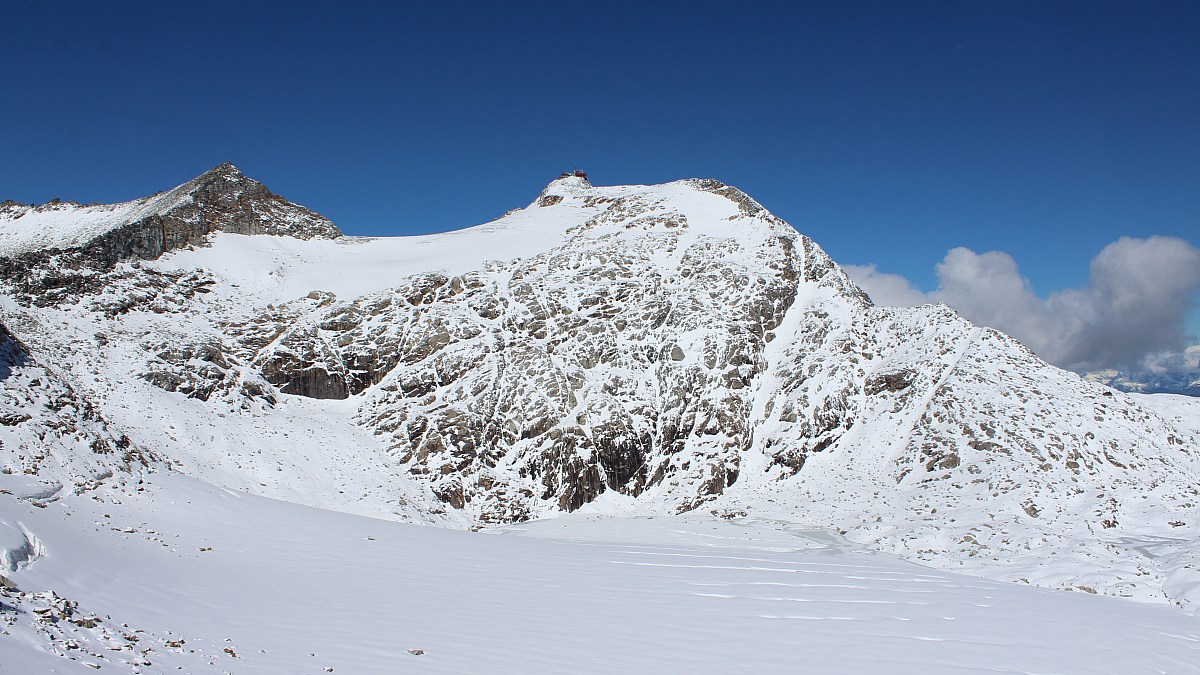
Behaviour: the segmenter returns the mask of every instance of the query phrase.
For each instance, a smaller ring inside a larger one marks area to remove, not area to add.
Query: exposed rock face
[[[229,169],[220,167],[180,188],[179,204],[71,249],[33,250],[5,260],[0,283],[26,317],[49,316],[68,328],[30,332],[57,356],[92,350],[70,369],[77,385],[102,379],[108,391],[154,389],[144,400],[172,397],[171,419],[205,429],[205,441],[258,454],[276,442],[284,453],[297,441],[277,438],[292,402],[366,429],[392,479],[419,484],[427,513],[469,524],[516,521],[603,500],[665,510],[786,511],[919,559],[956,564],[1022,554],[1054,535],[1088,543],[1081,550],[1099,569],[1135,568],[1140,554],[1108,546],[1112,536],[1170,523],[1200,523],[1200,441],[1197,430],[1044,363],[1006,335],[974,327],[945,307],[877,309],[822,250],[737,189],[709,179],[604,189],[570,174],[555,181],[529,206],[486,226],[454,234],[456,247],[491,246],[530,231],[532,244],[505,259],[456,270],[434,263],[418,269],[387,258],[400,271],[371,290],[340,296],[322,287],[251,304],[237,286],[275,276],[332,279],[357,272],[351,267],[321,278],[302,257],[234,273],[189,267],[185,250],[145,265],[126,262],[201,242],[213,230],[336,238],[336,228]],[[210,415],[243,415],[266,430],[251,440],[228,438]],[[1123,592],[1122,580],[1091,579],[1088,586]],[[358,242],[350,265],[369,255],[369,242]],[[343,440],[331,437],[323,452],[336,453]]]

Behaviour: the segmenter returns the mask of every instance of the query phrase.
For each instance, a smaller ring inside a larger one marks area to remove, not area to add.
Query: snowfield
[[[781,672],[932,673],[1182,673],[1200,670],[1200,620],[1170,607],[1002,583],[937,571],[850,544],[837,535],[754,517],[724,520],[703,512],[676,517],[578,514],[473,533],[411,525],[319,510],[227,490],[168,473],[123,490],[107,488],[37,508],[13,495],[0,495],[0,520],[36,538],[39,554],[8,575],[26,595],[4,592],[2,673],[100,672],[367,673],[674,673]],[[53,587],[77,605],[71,616],[48,622],[38,611],[54,604],[31,593]]]

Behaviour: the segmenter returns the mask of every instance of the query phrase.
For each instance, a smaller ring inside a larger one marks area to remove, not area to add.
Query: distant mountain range
[[[1101,370],[1083,374],[1086,379],[1126,392],[1151,394],[1156,393],[1176,394],[1200,397],[1200,372],[1161,372],[1139,371]]]

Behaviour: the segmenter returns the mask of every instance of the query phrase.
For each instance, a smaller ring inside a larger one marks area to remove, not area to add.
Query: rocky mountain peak
[[[592,187],[587,173],[578,169],[570,171],[564,172],[557,178],[553,182],[563,181],[568,184],[581,185],[585,187]]]
[[[199,175],[176,189],[185,189],[190,192],[203,187],[212,188],[222,186],[237,185],[247,181],[257,184],[257,181],[247,178],[241,170],[230,162],[224,162]]]
[[[204,174],[202,175],[243,175],[239,168],[230,162],[226,161],[218,165]]]
[[[181,211],[183,216],[204,226],[207,233],[219,231],[251,235],[265,234],[290,236],[301,239],[341,237],[343,232],[326,218],[269,190],[264,184],[248,177],[232,163],[224,162],[166,194],[171,198],[169,212]]]

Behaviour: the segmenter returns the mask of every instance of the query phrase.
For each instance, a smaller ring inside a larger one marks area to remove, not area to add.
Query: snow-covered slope
[[[762,517],[841,531],[848,540],[937,566],[1002,580],[1195,606],[1200,515],[1200,430],[1178,401],[1131,397],[1050,366],[1003,333],[974,327],[944,306],[877,309],[820,247],[734,188],[708,179],[653,186],[596,187],[574,175],[554,180],[533,203],[492,223],[442,235],[408,238],[345,238],[319,218],[221,167],[170,193],[193,194],[197,182],[231,198],[204,198],[203,224],[185,245],[132,248],[125,228],[103,230],[91,215],[55,227],[55,250],[25,249],[0,261],[3,322],[39,364],[52,364],[61,383],[92,406],[103,432],[152,453],[158,464],[226,488],[359,515],[467,527],[553,517],[564,512]],[[5,443],[0,466],[39,475],[15,446]],[[15,362],[4,392],[36,377],[28,364]],[[0,230],[16,230],[24,216],[0,222]],[[50,406],[28,397],[23,405],[46,412]],[[259,230],[238,228],[253,213]]]
[[[0,589],[0,668],[16,673],[99,673],[661,673],[798,672],[833,673],[1186,673],[1200,669],[1200,619],[1167,607],[1013,585],[932,570],[863,549],[831,534],[754,516],[723,520],[704,513],[652,518],[610,518],[578,515],[475,533],[408,525],[316,510],[216,488],[184,477],[158,475],[135,494],[105,488],[37,510],[0,493],[0,537],[7,523],[19,523],[16,537],[41,553],[12,574],[16,589]]]

